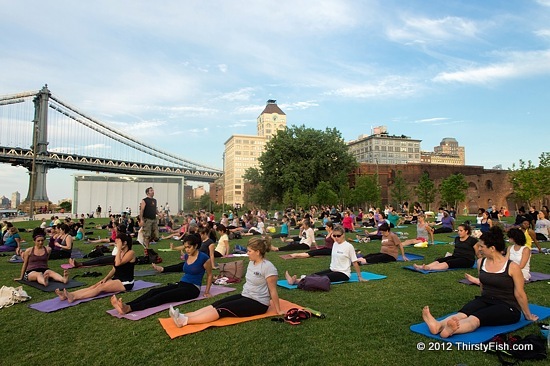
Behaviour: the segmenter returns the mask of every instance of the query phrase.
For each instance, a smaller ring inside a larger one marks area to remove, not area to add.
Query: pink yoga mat
[[[202,285],[201,290],[201,294],[197,298],[185,301],[168,303],[157,306],[140,311],[135,311],[124,315],[120,315],[115,309],[108,310],[107,313],[115,317],[119,318],[123,318],[131,320],[140,320],[144,318],[159,312],[164,311],[169,309],[170,305],[175,306],[195,301],[206,299],[203,295],[204,291],[206,287]],[[234,288],[212,285],[210,291],[212,297],[222,294],[230,292],[235,290]]]
[[[52,312],[59,310],[77,305],[81,303],[90,301],[96,299],[103,298],[111,296],[116,293],[103,293],[95,297],[86,299],[78,300],[70,304],[68,301],[62,301],[57,297],[37,303],[29,305],[30,308],[36,310],[47,313]],[[132,291],[135,291],[152,287],[159,285],[159,283],[145,282],[147,281],[137,280],[134,284]]]

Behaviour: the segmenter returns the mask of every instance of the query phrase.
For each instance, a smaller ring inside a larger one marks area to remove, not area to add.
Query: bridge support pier
[[[33,124],[33,145],[31,146],[33,153],[32,165],[29,173],[30,177],[29,182],[29,190],[27,196],[21,207],[28,207],[31,218],[35,210],[34,205],[35,201],[41,202],[39,204],[49,203],[46,190],[46,184],[47,166],[36,162],[37,156],[46,155],[48,146],[47,133],[48,108],[49,98],[51,94],[46,84],[36,96],[33,101],[35,109]]]

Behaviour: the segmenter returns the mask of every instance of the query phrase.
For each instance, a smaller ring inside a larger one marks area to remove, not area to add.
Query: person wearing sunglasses
[[[351,274],[351,266],[353,266],[358,276],[359,281],[363,282],[368,281],[362,278],[358,261],[354,247],[348,242],[346,240],[343,227],[338,225],[333,228],[332,235],[334,242],[331,254],[331,261],[329,269],[315,273],[313,274],[316,275],[325,276],[329,278],[331,283],[336,282],[349,281]],[[295,275],[291,275],[286,270],[285,277],[289,285],[298,284],[301,280]]]

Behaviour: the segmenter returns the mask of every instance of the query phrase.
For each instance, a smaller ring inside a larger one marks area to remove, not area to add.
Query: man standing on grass
[[[157,216],[158,211],[157,208],[157,200],[153,198],[154,196],[154,191],[152,187],[146,188],[146,197],[141,201],[140,206],[140,215],[144,240],[144,245],[146,249],[149,249],[149,244],[151,241],[155,241],[159,239],[159,234]]]

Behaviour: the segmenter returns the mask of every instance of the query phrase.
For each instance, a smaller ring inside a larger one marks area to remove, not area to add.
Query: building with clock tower
[[[245,193],[243,176],[246,170],[251,167],[257,167],[259,156],[263,153],[267,141],[277,134],[278,131],[286,128],[286,114],[280,109],[275,100],[268,100],[264,109],[257,118],[257,135],[233,135],[225,142],[224,159],[223,194],[223,203],[238,207],[244,204],[244,195]]]

